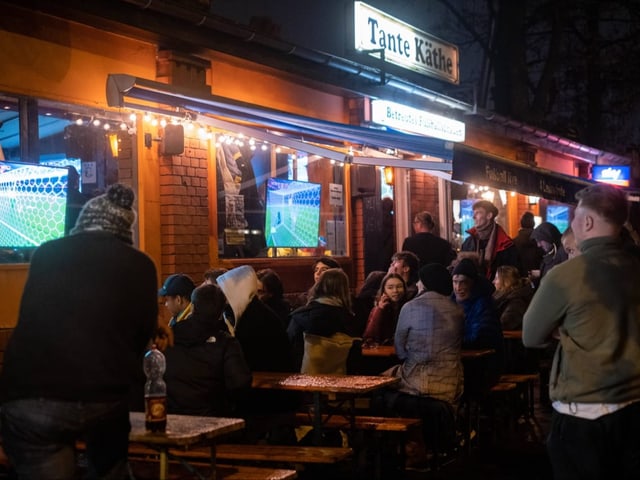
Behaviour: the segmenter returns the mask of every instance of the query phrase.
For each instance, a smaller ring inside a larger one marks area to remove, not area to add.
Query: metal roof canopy
[[[112,107],[159,111],[154,105],[165,105],[168,109],[163,112],[174,116],[181,111],[200,114],[199,121],[212,126],[253,136],[339,161],[356,164],[391,166],[448,172],[452,170],[453,142],[424,136],[393,132],[326,121],[266,108],[214,95],[195,95],[186,89],[124,74],[109,74],[106,81],[107,104]],[[331,144],[337,140],[377,147],[399,149],[442,159],[444,161],[433,161],[422,159],[412,160],[395,157],[362,157],[350,155],[309,143],[309,137],[324,139]],[[234,123],[234,121],[249,122],[251,126]],[[295,132],[297,139],[292,139],[290,134],[283,132]],[[132,103],[128,99],[151,103]]]

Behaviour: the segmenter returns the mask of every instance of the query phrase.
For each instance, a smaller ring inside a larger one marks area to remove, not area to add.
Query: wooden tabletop
[[[398,383],[400,379],[395,377],[379,376],[345,375],[305,374],[262,372],[253,372],[253,388],[274,389],[291,390],[312,392],[337,393],[363,394]]]
[[[376,347],[372,347],[362,348],[362,355],[370,357],[391,357],[395,356],[395,350],[394,346],[378,346]],[[495,353],[495,350],[491,349],[480,349],[474,350],[468,349],[461,350],[461,359],[469,359],[480,358]]]
[[[472,359],[482,358],[491,355],[495,354],[495,349],[462,349],[461,354],[463,360]]]
[[[521,340],[522,338],[522,330],[503,330],[503,337],[506,339]]]
[[[365,347],[363,344],[362,351],[362,356],[383,357],[391,357],[395,356],[395,349],[393,345],[385,345],[369,347]]]
[[[145,430],[145,415],[141,412],[130,412],[131,430],[129,436],[130,442],[144,443],[148,445],[169,446],[188,446],[206,442],[221,435],[243,429],[245,425],[244,419],[179,415],[168,414],[167,419],[167,427],[165,433],[152,433]]]

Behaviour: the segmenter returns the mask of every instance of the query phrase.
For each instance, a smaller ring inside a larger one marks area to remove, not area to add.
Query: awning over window
[[[580,190],[595,183],[586,179],[561,174],[499,157],[468,147],[456,144],[454,151],[452,179],[479,185],[485,185],[504,190],[517,192],[522,194],[536,196],[568,204],[576,204],[575,194]]]
[[[252,128],[263,128],[297,134],[297,138],[317,144],[319,139],[327,139],[330,145],[337,140],[372,147],[398,149],[427,156],[442,161],[416,160],[403,160],[395,158],[379,158],[380,165],[389,165],[393,160],[405,162],[413,168],[430,169],[433,163],[434,169],[442,171],[450,169],[453,156],[453,144],[444,140],[423,136],[393,132],[326,121],[261,107],[213,95],[195,95],[185,89],[153,81],[122,74],[110,74],[107,79],[107,102],[109,106],[153,110],[154,106],[164,106],[168,112],[180,109],[231,122],[236,121],[250,123]],[[352,163],[359,163],[355,156]]]

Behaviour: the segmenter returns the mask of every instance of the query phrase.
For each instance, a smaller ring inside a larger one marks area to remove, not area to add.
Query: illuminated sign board
[[[397,19],[361,2],[354,2],[354,23],[355,49],[368,52],[373,56],[379,56],[381,51],[384,51],[384,60],[424,75],[432,76],[455,84],[459,84],[459,54],[457,46],[453,45]]]
[[[462,122],[424,111],[385,100],[371,100],[371,118],[373,122],[391,127],[391,128],[424,135],[449,141],[460,142],[465,141],[465,124]]]
[[[592,168],[592,179],[599,182],[628,187],[630,183],[630,166],[610,165],[594,165]]]

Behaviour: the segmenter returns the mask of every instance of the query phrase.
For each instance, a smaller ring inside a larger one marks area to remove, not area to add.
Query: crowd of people
[[[581,190],[571,227],[562,233],[548,221],[535,226],[532,212],[524,212],[517,237],[513,240],[497,222],[498,210],[490,201],[480,200],[473,205],[473,225],[459,252],[434,233],[435,221],[429,212],[418,212],[413,221],[414,232],[391,258],[388,270],[371,272],[355,295],[347,274],[333,257],[320,257],[312,264],[313,287],[296,299],[285,299],[285,287],[275,268],[256,271],[250,266],[207,270],[200,285],[183,273],[170,274],[157,291],[155,267],[149,257],[132,247],[133,191],[119,183],[86,204],[69,236],[43,245],[34,254],[20,309],[20,317],[8,347],[0,386],[2,407],[0,414],[2,443],[19,477],[38,478],[51,469],[66,473],[72,469],[75,438],[85,438],[90,471],[97,478],[118,478],[125,468],[127,456],[128,411],[142,409],[142,356],[152,342],[165,354],[169,413],[244,417],[252,435],[271,442],[296,442],[295,434],[260,421],[299,409],[302,399],[295,393],[251,389],[252,372],[358,373],[361,349],[393,344],[397,360],[377,374],[399,377],[398,385],[374,397],[371,411],[422,417],[425,443],[453,443],[455,419],[464,392],[486,390],[506,371],[521,371],[527,349],[555,347],[550,389],[554,415],[548,446],[557,478],[602,478],[603,472],[620,472],[615,478],[627,478],[638,469],[640,446],[634,428],[640,424],[640,277],[640,256],[631,236],[624,233],[627,216],[626,197],[612,186],[598,185]],[[494,353],[478,372],[462,368],[463,349],[491,349]],[[523,342],[518,354],[505,355],[503,330],[522,330]],[[157,325],[159,296],[171,317],[166,325]]]

